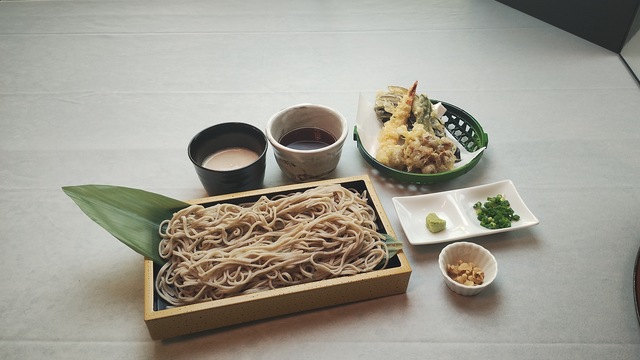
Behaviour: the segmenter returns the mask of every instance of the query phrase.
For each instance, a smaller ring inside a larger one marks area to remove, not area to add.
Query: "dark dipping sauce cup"
[[[268,143],[265,135],[261,130],[250,124],[237,122],[228,122],[212,126],[198,133],[190,142],[188,148],[188,154],[191,161],[201,182],[209,196],[232,193],[260,188],[264,181]],[[222,168],[214,169],[203,165],[212,155],[225,151],[231,151],[235,149],[248,150],[258,156],[251,162],[236,168]]]

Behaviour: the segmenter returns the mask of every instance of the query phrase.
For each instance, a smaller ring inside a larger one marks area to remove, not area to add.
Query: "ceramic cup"
[[[266,132],[268,140],[272,146],[277,164],[287,177],[297,182],[303,182],[317,180],[327,177],[338,165],[341,155],[342,148],[348,133],[347,121],[342,114],[326,106],[311,104],[300,104],[285,108],[272,116],[267,123]]]
[[[249,124],[236,122],[229,122],[212,126],[198,133],[190,142],[188,148],[188,155],[195,168],[197,174],[207,193],[211,196],[255,189],[262,186],[264,179],[266,163],[266,156],[268,145],[267,140],[263,132],[255,126]]]

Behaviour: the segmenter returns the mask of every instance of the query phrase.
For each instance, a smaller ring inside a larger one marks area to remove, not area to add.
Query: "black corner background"
[[[616,53],[620,53],[632,29],[634,17],[640,6],[640,0],[512,0],[497,0],[497,1],[536,18],[582,38]]]

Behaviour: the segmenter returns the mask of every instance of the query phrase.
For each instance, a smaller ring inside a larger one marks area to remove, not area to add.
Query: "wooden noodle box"
[[[407,289],[411,272],[411,268],[404,253],[400,250],[389,262],[387,268],[366,273],[341,277],[242,295],[190,305],[175,307],[168,306],[166,302],[158,296],[155,290],[155,278],[159,267],[149,259],[144,260],[144,319],[152,339],[162,339],[289,314],[343,304],[405,293]],[[378,231],[396,237],[368,176],[359,176],[312,182],[210,197],[188,201],[189,203],[207,206],[222,202],[239,204],[256,201],[262,195],[271,196],[279,194],[287,194],[326,184],[341,184],[344,188],[354,189],[360,192],[366,190],[370,204],[377,213]]]

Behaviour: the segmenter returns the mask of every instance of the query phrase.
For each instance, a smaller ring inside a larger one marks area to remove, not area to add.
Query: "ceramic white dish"
[[[488,250],[481,246],[470,242],[455,242],[444,247],[439,256],[439,266],[445,283],[449,289],[461,295],[468,296],[473,296],[478,294],[492,283],[496,277],[498,272],[498,268],[496,259]],[[482,284],[470,286],[461,284],[452,279],[447,272],[447,265],[457,264],[458,259],[468,263],[471,262],[482,269],[484,273],[484,280]]]
[[[444,242],[503,232],[516,230],[536,225],[539,221],[528,208],[516,190],[511,180],[504,180],[499,182],[473,187],[430,194],[401,197],[394,197],[392,200],[405,234],[409,242],[414,245],[431,244]],[[481,226],[473,207],[476,202],[485,202],[488,197],[496,196],[501,193],[509,202],[515,213],[520,216],[520,220],[512,222],[512,227],[499,229],[488,229]],[[425,223],[426,215],[432,211],[447,222],[446,230],[436,233],[431,233],[427,228]]]

